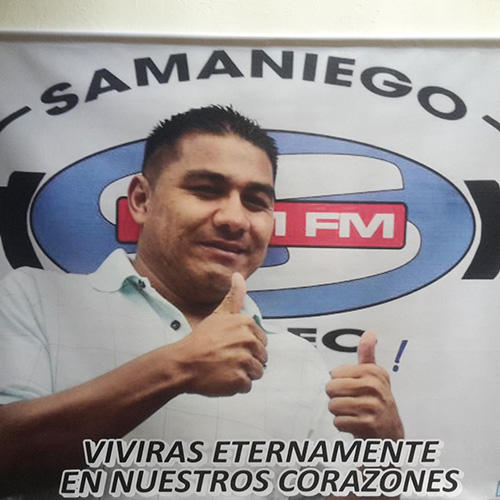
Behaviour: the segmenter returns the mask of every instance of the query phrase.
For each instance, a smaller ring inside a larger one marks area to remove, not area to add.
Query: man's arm
[[[252,319],[240,314],[245,290],[243,278],[238,274],[233,280],[233,286],[217,310],[194,328],[193,332],[177,343],[159,348],[131,361],[104,375],[61,393],[28,401],[11,403],[0,407],[0,493],[7,494],[55,482],[63,469],[77,467],[83,463],[82,439],[119,438],[134,428],[172,398],[182,393],[189,392],[213,396],[229,395],[250,390],[252,381],[261,377],[266,360],[265,335]]]
[[[83,463],[82,442],[84,438],[92,439],[121,437],[136,426],[163,404],[181,391],[186,380],[181,375],[176,362],[165,348],[154,351],[132,361],[98,378],[61,393],[37,399],[7,404],[0,408],[0,491],[4,493],[15,492],[30,487],[53,483],[64,468],[77,467]]]

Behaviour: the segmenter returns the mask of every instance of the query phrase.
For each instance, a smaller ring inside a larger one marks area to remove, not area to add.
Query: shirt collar
[[[138,287],[143,288],[150,285],[149,279],[139,275],[133,266],[131,261],[126,253],[123,249],[116,249],[108,256],[94,273],[89,274],[90,283],[93,288],[102,292],[117,292],[126,284],[131,283]],[[242,311],[251,317],[257,317],[259,325],[262,317],[259,309],[255,302],[247,295],[244,299]]]
[[[136,271],[126,253],[123,249],[116,249],[107,257],[95,272],[90,274],[89,277],[92,287],[98,291],[107,292],[115,292],[119,290],[128,282],[138,283],[141,281],[149,283],[147,279],[140,276]]]

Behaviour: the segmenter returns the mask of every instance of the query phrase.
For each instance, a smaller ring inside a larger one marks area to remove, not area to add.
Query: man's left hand
[[[331,371],[331,379],[326,386],[326,392],[330,398],[329,405],[329,411],[335,415],[334,424],[340,431],[352,433],[355,438],[376,438],[397,440],[404,438],[404,430],[391,389],[389,375],[386,370],[376,364],[375,359],[375,346],[377,341],[375,333],[367,331],[361,337],[358,349],[358,364],[354,365],[343,366]]]

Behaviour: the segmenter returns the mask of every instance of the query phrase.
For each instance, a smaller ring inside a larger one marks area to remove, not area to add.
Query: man
[[[277,152],[273,141],[255,124],[230,108],[212,106],[188,111],[161,123],[147,140],[142,174],[133,178],[129,190],[129,209],[141,229],[133,264],[122,251],[113,252],[97,271],[89,276],[64,275],[33,270],[17,270],[3,282],[0,312],[2,343],[0,377],[0,490],[10,493],[57,482],[62,470],[82,465],[82,439],[129,437],[214,441],[220,439],[306,439],[321,419],[328,415],[324,392],[324,374],[314,349],[293,335],[263,332],[257,307],[246,295],[244,280],[262,264],[273,227],[274,184]],[[386,373],[374,363],[375,337],[371,333],[362,339],[359,365],[336,369],[328,385],[329,405],[338,429],[362,437],[402,438],[403,432]]]

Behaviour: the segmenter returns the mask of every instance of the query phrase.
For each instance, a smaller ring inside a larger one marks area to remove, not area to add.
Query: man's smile
[[[212,240],[204,241],[200,243],[201,246],[206,247],[210,249],[219,250],[225,253],[234,254],[243,254],[247,253],[247,249],[245,245],[238,243],[230,241],[218,239],[214,239]]]

